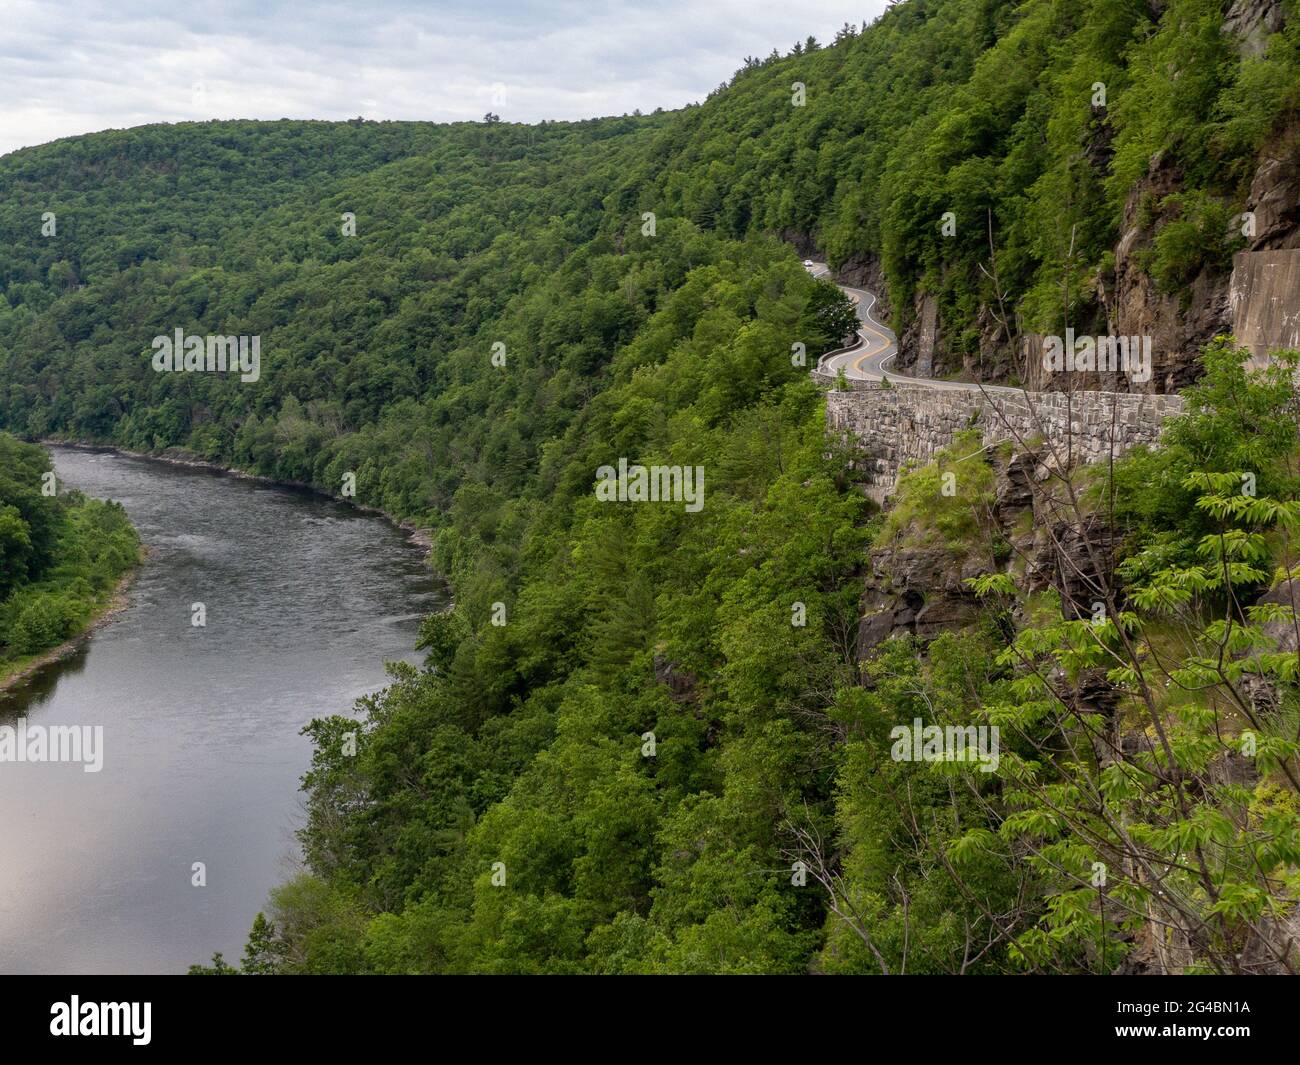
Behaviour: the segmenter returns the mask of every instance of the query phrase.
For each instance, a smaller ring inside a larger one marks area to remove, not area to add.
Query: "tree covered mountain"
[[[430,525],[457,607],[425,624],[426,670],[397,669],[392,687],[348,716],[315,722],[304,874],[279,890],[251,938],[245,971],[493,972],[1112,971],[1140,953],[1150,882],[1125,865],[1116,907],[1098,915],[1075,883],[1090,858],[1120,846],[1088,816],[1089,775],[1060,754],[1077,722],[1021,689],[1007,656],[1026,625],[1068,645],[1081,634],[1039,588],[982,584],[991,605],[933,652],[903,641],[860,663],[857,624],[869,553],[903,537],[999,568],[1017,534],[981,518],[1003,468],[990,464],[958,499],[959,521],[930,512],[913,480],[907,522],[874,516],[830,443],[808,365],[843,338],[853,320],[836,288],[808,277],[789,244],[824,247],[834,263],[885,288],[905,343],[931,300],[948,357],[1014,376],[1018,335],[1109,318],[1117,272],[1136,270],[1175,303],[1225,271],[1262,156],[1290,137],[1300,90],[1292,0],[1242,37],[1207,0],[1148,4],[1118,0],[907,0],[866,28],[745,66],[705,102],[678,112],[545,125],[291,122],[179,124],[79,137],[0,158],[0,427],[28,437],[67,436],[150,451],[175,450],[337,493],[353,473],[357,500]],[[1248,797],[1191,791],[1142,755],[1131,780],[1109,781],[1159,862],[1246,811],[1263,826],[1186,890],[1192,967],[1221,968],[1243,940],[1262,941],[1252,905],[1287,911],[1297,864],[1294,793],[1271,772]],[[1133,584],[1195,566],[1197,473],[1232,474],[1248,459],[1275,501],[1295,498],[1286,423],[1248,456],[1231,447],[1233,394],[1269,411],[1285,384],[1247,380],[1231,351],[1215,351],[1200,420],[1160,458],[1120,466],[1113,495],[1134,555],[1159,546]],[[1024,739],[1007,763],[1035,779],[953,777],[887,757],[889,729],[935,706],[964,724],[999,706]],[[619,461],[705,469],[705,507],[605,505],[592,492],[597,469]],[[155,372],[152,339],[184,334],[261,337],[261,375]],[[1201,759],[1208,730],[1190,710],[1192,732],[1167,757]],[[1141,488],[1153,460],[1181,473],[1156,494]],[[1117,243],[1140,207],[1143,223],[1117,263]],[[1259,567],[1243,576],[1242,597],[1260,590]],[[1170,714],[1160,699],[1132,713]]]

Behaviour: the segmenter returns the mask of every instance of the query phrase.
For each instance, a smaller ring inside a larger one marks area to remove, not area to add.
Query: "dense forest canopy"
[[[388,477],[362,477],[362,497],[405,515],[444,509],[472,458],[475,477],[519,491],[518,463],[535,471],[542,443],[606,380],[613,355],[697,260],[697,232],[739,240],[761,233],[817,238],[834,261],[879,260],[898,326],[911,315],[914,292],[936,293],[943,332],[962,350],[977,346],[1000,296],[1018,309],[1024,329],[1072,324],[1081,334],[1100,317],[1125,205],[1157,158],[1179,181],[1145,195],[1143,210],[1159,220],[1143,265],[1164,288],[1183,290],[1205,269],[1220,269],[1241,238],[1228,223],[1241,207],[1260,148],[1296,113],[1300,82],[1296,19],[1253,51],[1223,32],[1219,2],[1179,0],[1159,9],[1131,0],[997,2],[910,0],[859,33],[846,27],[835,44],[748,64],[706,102],[679,112],[537,126],[352,122],[214,122],[101,133],[14,153],[0,160],[0,424],[33,437],[63,433],[150,449],[180,446],[205,456],[337,490],[339,473],[383,455]],[[147,356],[152,337],[179,328],[204,334],[261,336],[269,373],[254,389],[216,378],[153,374]],[[512,370],[493,374],[482,353],[503,342]],[[644,212],[655,213],[659,238],[641,239]],[[997,286],[988,275],[990,234],[996,249]],[[940,229],[946,211],[957,219],[954,235]],[[346,212],[355,215],[355,237],[344,236]]]
[[[934,534],[957,555],[1001,554],[981,515],[998,467],[974,475],[958,521],[926,510],[923,470],[899,490],[907,520],[883,521],[846,477],[806,369],[853,320],[836,289],[807,275],[788,241],[816,241],[836,263],[878,262],[898,317],[919,290],[937,294],[943,320],[974,345],[979,313],[1004,295],[1032,328],[1073,321],[1104,313],[1097,296],[1130,197],[1158,155],[1179,172],[1178,198],[1155,201],[1151,276],[1175,293],[1236,247],[1224,222],[1240,207],[1258,152],[1295,111],[1300,86],[1295,19],[1247,55],[1221,32],[1222,5],[1201,0],[907,0],[870,26],[746,65],[705,103],[672,113],[539,125],[220,121],[78,137],[0,158],[0,427],[29,438],[66,436],[147,451],[175,450],[336,493],[354,473],[357,500],[435,528],[435,565],[453,581],[457,608],[424,625],[427,669],[397,668],[393,686],[349,716],[315,721],[304,873],[280,890],[251,936],[244,971],[493,972],[1113,971],[1133,951],[1149,887],[1133,877],[1119,907],[1096,917],[1075,883],[1092,858],[1120,844],[1088,817],[1085,770],[1034,759],[1059,739],[1047,691],[1025,691],[1010,662],[1017,619],[1045,609],[1039,593],[985,580],[979,622],[930,650],[892,641],[863,671],[855,654],[866,551]],[[1266,448],[1245,456],[1231,449],[1233,392],[1269,412],[1285,384],[1247,379],[1230,347],[1209,359],[1204,416],[1165,452],[1119,467],[1109,493],[1138,548],[1162,547],[1131,580],[1156,587],[1194,566],[1205,470],[1227,477],[1253,462],[1270,499],[1292,504],[1294,437],[1279,420]],[[1282,906],[1297,865],[1294,792],[1185,796],[1144,804],[1134,795],[1164,779],[1149,762],[1108,787],[1159,857],[1202,830],[1222,848],[1224,819],[1247,808],[1265,826],[1185,890],[1196,966],[1223,967],[1253,906]],[[932,706],[965,723],[996,707],[1023,738],[1002,775],[971,789],[926,766],[888,761],[885,734]],[[705,468],[706,507],[604,506],[591,492],[596,469],[619,460]],[[261,337],[262,376],[154,372],[150,342],[173,332]],[[1064,657],[1079,630],[1048,627],[1025,657]],[[1204,753],[1200,702],[1187,710],[1189,758]],[[1142,462],[1180,471],[1156,494],[1144,490]],[[996,244],[1000,286],[978,268]],[[952,239],[937,224],[947,210],[961,219]]]

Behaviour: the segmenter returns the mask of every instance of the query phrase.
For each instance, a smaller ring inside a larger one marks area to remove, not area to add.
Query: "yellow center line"
[[[862,362],[878,353],[881,349],[878,347],[873,350],[866,352],[853,364],[854,368],[857,372],[866,372],[862,370]],[[883,346],[887,347],[889,343],[888,338],[875,329],[863,322],[863,330],[872,333]]]

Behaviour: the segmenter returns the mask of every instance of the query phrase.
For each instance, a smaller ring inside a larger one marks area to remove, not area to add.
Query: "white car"
[[[807,268],[812,268],[814,264],[812,260],[806,258],[803,265]]]

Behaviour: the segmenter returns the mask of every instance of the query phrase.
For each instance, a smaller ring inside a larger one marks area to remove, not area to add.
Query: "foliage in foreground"
[[[697,522],[668,507],[601,506],[586,493],[532,513],[519,583],[502,628],[487,620],[496,584],[425,626],[429,669],[398,668],[388,691],[362,703],[363,723],[342,716],[314,722],[305,872],[275,892],[241,965],[244,972],[702,973],[937,972],[1286,971],[1297,963],[1286,933],[1300,885],[1300,818],[1293,606],[1260,597],[1289,587],[1299,506],[1291,362],[1252,376],[1230,344],[1206,352],[1207,377],[1161,446],[1077,478],[1048,478],[1041,503],[1088,525],[1105,513],[1122,535],[1090,543],[1088,604],[1030,591],[1015,558],[970,581],[985,605],[975,625],[923,645],[889,640],[858,670],[852,647],[865,548],[881,531],[853,490],[836,486],[841,459],[825,456],[818,402],[799,382],[758,398],[710,430],[687,407],[663,412],[694,426],[689,446],[663,428],[631,450],[641,458],[686,457],[721,473]],[[890,731],[918,719],[947,726],[998,726],[1002,738],[997,768],[894,759]],[[954,557],[990,558],[987,475],[975,475],[976,490],[931,503]],[[673,374],[673,355],[610,393],[610,431]],[[490,541],[441,540],[448,561],[500,555]],[[939,490],[938,465],[907,474],[903,498]],[[1236,429],[1248,410],[1258,431],[1247,440]],[[805,604],[807,626],[792,625],[794,603]],[[915,505],[908,527],[932,520]]]
[[[1136,260],[1166,292],[1223,269],[1254,165],[1296,106],[1296,20],[1257,57],[1239,54],[1214,1],[909,0],[869,29],[747,64],[721,93],[676,114],[548,124],[210,123],[82,137],[0,159],[0,424],[28,436],[63,434],[154,451],[170,448],[334,492],[354,472],[360,501],[437,526],[437,563],[455,585],[457,611],[425,626],[429,670],[402,669],[361,714],[315,722],[304,875],[278,890],[239,967],[244,971],[706,972],[1111,970],[1157,948],[1143,930],[1167,930],[1163,965],[1221,968],[1290,914],[1287,750],[1267,747],[1250,800],[1214,777],[1224,745],[1240,740],[1246,680],[1277,683],[1281,710],[1254,711],[1256,732],[1291,704],[1280,657],[1265,676],[1192,676],[1219,646],[1236,655],[1272,620],[1248,614],[1286,534],[1294,428],[1267,419],[1272,388],[1212,363],[1205,408],[1153,455],[1122,464],[1102,497],[1124,533],[1125,570],[1096,567],[1103,625],[1081,629],[1070,604],[1045,605],[992,564],[983,623],[931,646],[887,645],[862,674],[853,656],[865,549],[879,532],[825,442],[818,400],[790,352],[801,344],[810,359],[842,338],[843,308],[770,234],[814,237],[834,260],[878,257],[899,315],[922,293],[937,295],[941,332],[971,354],[982,314],[1005,294],[1027,327],[1102,324],[1124,206],[1138,193],[1152,243]],[[933,487],[978,461],[964,452],[908,481],[901,512],[886,529],[996,564],[982,483],[936,504]],[[887,758],[889,730],[922,714],[973,726],[997,714],[1008,740],[1000,771],[976,776]],[[591,494],[594,469],[619,460],[705,467],[705,509],[600,505]],[[172,330],[263,338],[263,379],[153,373],[149,341]],[[1079,705],[1059,684],[1088,668],[1115,674],[1121,697],[1108,712]],[[1262,505],[1236,512],[1221,478],[1253,472]],[[1140,188],[1157,154],[1174,191]],[[1061,513],[1102,505],[1059,484]],[[1154,655],[1194,693],[1145,676]],[[1166,731],[1157,754],[1123,740]],[[48,238],[35,224],[47,209],[61,220]],[[961,221],[951,239],[936,224],[951,209]],[[791,106],[794,80],[808,86],[807,107]],[[980,272],[995,244],[999,284]],[[1264,449],[1242,443],[1264,425]],[[1109,104],[1089,102],[1099,78]]]

